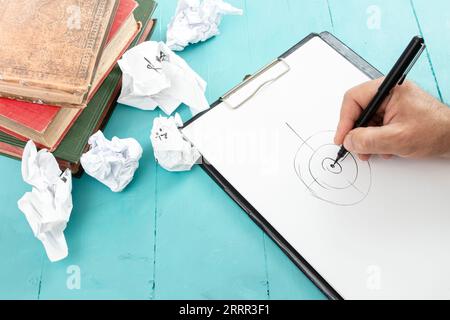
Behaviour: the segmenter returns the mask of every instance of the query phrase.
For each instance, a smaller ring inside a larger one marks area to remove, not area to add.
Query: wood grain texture
[[[414,35],[421,34],[409,0],[398,0],[394,1],[380,0],[375,1],[367,0],[328,0],[334,23],[333,33],[382,72],[386,74]],[[434,96],[439,96],[436,83],[430,68],[430,63],[424,53],[409,75],[409,79],[415,81]],[[370,19],[375,19],[378,14],[380,20],[379,27]]]
[[[430,1],[415,0],[410,2],[412,9],[417,21],[420,31],[425,38],[428,46],[427,55],[427,59],[437,87],[438,87],[440,96],[445,103],[450,103],[450,61],[449,57],[450,29],[450,14],[448,1],[442,0],[436,0],[432,1],[432,6],[430,11]]]
[[[148,138],[153,120],[160,112],[146,112],[119,105],[106,129],[106,136],[134,137],[141,142],[145,152],[135,179],[123,194],[114,194],[88,176],[74,182],[74,211],[66,233],[70,254],[68,260],[55,264],[48,263],[40,243],[33,236],[26,221],[16,206],[16,201],[28,188],[20,179],[20,165],[12,159],[0,158],[2,177],[0,184],[0,298],[32,298],[37,299],[66,298],[124,298],[157,299],[194,298],[308,299],[325,298],[314,285],[299,271],[281,251],[213,181],[199,167],[188,173],[169,173],[156,166]],[[207,96],[211,103],[242,79],[244,75],[253,72],[311,32],[331,31],[382,71],[387,72],[411,36],[422,32],[428,44],[428,54],[423,56],[410,77],[437,97],[441,94],[446,102],[450,98],[448,54],[450,43],[447,39],[450,3],[446,1],[404,0],[391,1],[385,0],[230,0],[232,4],[244,9],[244,16],[224,17],[221,27],[221,35],[206,42],[188,47],[181,55],[208,83]],[[164,40],[166,27],[175,9],[176,0],[161,0],[156,15],[160,21],[153,40]],[[70,290],[66,288],[67,268],[72,264],[81,268],[81,290]],[[379,28],[373,28],[373,14],[381,11]],[[185,120],[190,116],[187,107],[179,110]]]

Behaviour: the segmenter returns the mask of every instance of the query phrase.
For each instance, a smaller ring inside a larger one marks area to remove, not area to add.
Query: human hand
[[[390,96],[384,103],[373,120],[369,127],[353,129],[354,124],[364,109],[375,95],[383,79],[379,79],[364,83],[351,89],[346,93],[343,101],[340,119],[335,139],[337,145],[343,145],[350,152],[358,154],[362,160],[368,160],[374,153],[389,159],[393,155],[408,158],[420,158],[436,156],[445,156],[450,157],[450,109],[446,106],[413,83],[408,81],[394,89]]]

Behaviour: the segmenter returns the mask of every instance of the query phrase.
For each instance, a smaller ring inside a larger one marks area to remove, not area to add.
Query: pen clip
[[[420,49],[413,60],[412,60],[410,64],[401,78],[398,84],[398,85],[402,85],[404,82],[408,74],[419,58],[425,49],[427,44],[423,43]]]

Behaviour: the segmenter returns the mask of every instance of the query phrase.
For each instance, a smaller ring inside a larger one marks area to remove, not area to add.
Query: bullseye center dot
[[[333,174],[338,174],[342,173],[342,167],[340,163],[337,163],[335,164],[333,159],[329,158],[325,158],[322,163],[322,167],[324,170]]]

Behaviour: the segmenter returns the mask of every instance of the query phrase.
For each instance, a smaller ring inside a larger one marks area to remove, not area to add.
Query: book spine
[[[91,91],[88,97],[87,101],[89,102],[97,92],[101,86],[104,81],[108,76],[115,66],[116,66],[117,62],[128,49],[139,33],[142,27],[142,23],[138,22],[138,27],[135,33],[129,41],[124,48],[115,59],[115,63],[112,64],[102,78]]]

